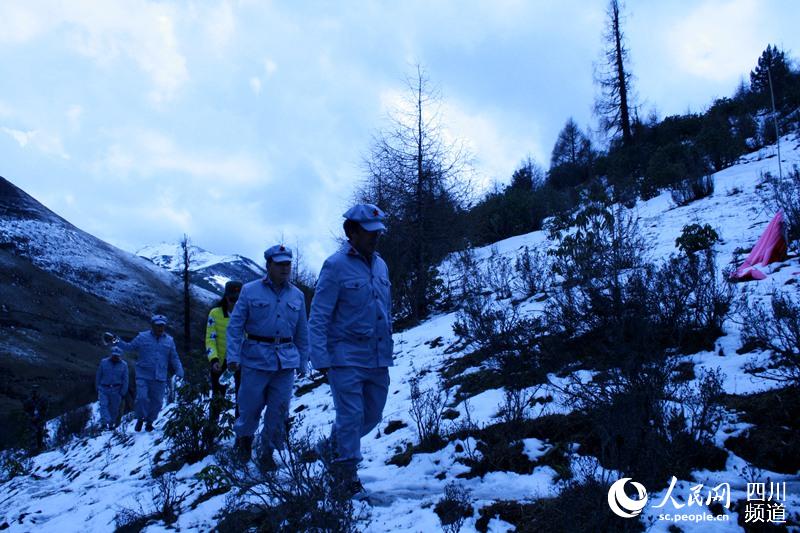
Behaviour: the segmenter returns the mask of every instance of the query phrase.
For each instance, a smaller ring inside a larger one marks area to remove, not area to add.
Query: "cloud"
[[[35,133],[35,131],[25,132],[4,127],[3,126],[2,130],[13,138],[20,146],[24,148],[29,142]]]
[[[254,76],[250,79],[249,83],[252,90],[254,94],[258,95],[261,93],[262,89],[262,83],[260,79],[260,78]]]
[[[77,131],[80,127],[81,118],[83,114],[83,108],[79,105],[76,104],[69,107],[66,113],[66,115],[72,129]]]
[[[182,231],[187,231],[191,228],[193,219],[192,214],[188,209],[181,206],[185,203],[183,198],[175,195],[171,190],[164,188],[159,188],[155,196],[155,201],[151,204],[142,204],[135,209],[138,214],[147,221],[161,223],[178,228]]]
[[[438,109],[429,106],[423,116],[429,121],[436,114],[442,126],[442,139],[444,143],[454,147],[464,146],[471,155],[475,156],[474,166],[476,171],[475,181],[480,193],[497,180],[507,181],[525,154],[529,154],[540,163],[546,160],[546,152],[540,139],[541,134],[536,124],[526,123],[527,132],[517,131],[514,120],[503,116],[501,111],[485,107],[474,109],[452,98],[448,98],[440,103]],[[409,94],[407,90],[392,88],[380,93],[381,106],[385,111],[403,122],[413,116],[413,103],[408,99]]]
[[[47,155],[59,157],[67,160],[71,158],[64,148],[61,139],[56,135],[37,130],[24,131],[5,127],[1,127],[0,130],[11,137],[23,148],[29,147],[34,148]]]
[[[444,107],[443,114],[446,125],[445,134],[452,139],[464,139],[471,152],[476,155],[477,185],[483,191],[494,181],[508,182],[525,154],[530,154],[538,163],[546,162],[546,152],[542,145],[539,129],[535,124],[527,124],[528,132],[516,131],[513,120],[508,120],[486,108],[479,110],[470,110],[451,99]]]
[[[0,26],[0,43],[18,44],[27,42],[43,33],[48,28],[52,25],[51,21],[46,17],[36,13],[33,9],[33,3],[20,3],[4,2],[0,7],[0,20],[5,21]]]
[[[157,131],[148,130],[137,132],[126,137],[124,143],[114,143],[108,148],[104,157],[94,165],[95,174],[106,175],[110,174],[120,179],[132,174],[148,177],[158,176],[165,179],[164,173],[171,173],[178,176],[188,176],[212,185],[225,186],[235,185],[240,187],[268,183],[268,176],[261,163],[246,153],[226,154],[203,151],[187,150],[179,146],[169,137]]]
[[[128,58],[150,77],[154,89],[148,94],[153,102],[159,103],[172,99],[189,78],[185,58],[180,52],[174,21],[180,16],[176,9],[170,5],[142,0],[125,0],[110,2],[95,0],[76,0],[68,3],[55,0],[40,0],[22,4],[5,2],[0,5],[0,42],[15,44],[26,43],[53,31],[74,52],[89,58],[104,66],[112,63],[120,57]]]
[[[209,36],[211,43],[221,52],[230,42],[236,31],[236,18],[230,1],[223,0],[215,6],[211,6],[207,11],[204,17],[206,28],[206,32]]]
[[[686,12],[686,16],[676,22],[667,32],[666,48],[672,51],[672,59],[673,67],[698,77],[715,81],[736,80],[753,65],[753,50],[760,50],[765,41],[753,29],[759,26],[757,22],[761,17],[760,4],[754,0],[713,0],[702,4]]]

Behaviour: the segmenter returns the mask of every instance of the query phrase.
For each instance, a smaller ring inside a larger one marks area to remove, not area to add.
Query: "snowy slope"
[[[264,269],[251,259],[240,255],[232,255],[224,256],[215,254],[197,246],[190,245],[190,270],[193,283],[213,292],[219,292],[223,289],[226,282],[233,279],[246,282],[263,277],[265,273]],[[183,252],[180,244],[160,243],[162,244],[147,246],[137,251],[136,255],[144,258],[156,265],[172,272],[179,273],[183,270]]]
[[[77,228],[45,207],[5,179],[0,178],[0,246],[11,250],[17,255],[26,258],[39,268],[56,276],[87,292],[119,305],[128,310],[150,309],[163,305],[170,305],[172,299],[177,293],[177,278],[137,256],[116,248]]]
[[[51,451],[34,458],[35,472],[0,485],[0,524],[8,523],[7,531],[106,531],[112,529],[115,514],[121,507],[135,507],[137,498],[147,498],[155,482],[147,475],[152,458],[167,446],[156,434],[104,435],[74,443],[64,451]],[[397,449],[418,440],[411,415],[408,379],[414,370],[440,370],[450,356],[445,351],[456,342],[452,329],[455,313],[436,316],[417,327],[395,335],[395,360],[384,418],[378,429],[362,440],[364,459],[359,473],[367,489],[382,497],[383,504],[372,506],[368,523],[361,524],[364,531],[440,531],[440,524],[432,506],[441,498],[445,486],[468,468],[455,460],[465,453],[455,441],[436,453],[415,454],[406,468],[385,464]],[[765,210],[757,189],[762,171],[778,171],[770,147],[717,174],[715,194],[679,209],[673,206],[667,193],[635,206],[653,243],[650,254],[661,259],[675,251],[674,242],[684,224],[695,222],[708,223],[715,227],[725,241],[718,246],[721,269],[736,248],[750,248],[773,215]],[[537,466],[530,475],[494,471],[482,477],[457,480],[470,492],[476,512],[461,531],[474,531],[478,509],[500,499],[528,500],[556,494],[555,472],[550,466]],[[726,375],[725,391],[738,394],[772,388],[775,384],[743,372],[744,365],[766,355],[758,352],[733,356],[740,342],[740,327],[733,316],[725,325],[726,335],[718,340],[717,349],[685,357],[701,367],[722,368]],[[214,496],[191,510],[188,504],[203,492],[203,484],[192,477],[214,458],[207,458],[202,462],[178,471],[179,490],[191,494],[175,527],[184,531],[208,531],[216,524],[215,516],[225,505],[225,495]],[[324,384],[293,400],[293,410],[305,406],[297,420],[304,427],[320,435],[327,433],[334,415],[329,390]],[[748,291],[753,299],[762,298],[774,290],[783,290],[800,272],[797,258],[768,269],[770,276],[763,282],[736,285],[736,291]],[[723,481],[731,483],[732,501],[745,497],[745,481],[737,471],[745,462],[730,452],[725,472],[695,472],[696,480],[710,486]],[[493,252],[512,257],[523,247],[550,247],[543,231],[503,240],[475,252],[479,261],[487,261]],[[493,422],[503,399],[503,390],[488,390],[468,400],[472,417],[477,424]],[[556,387],[565,379],[551,375],[551,384],[538,390],[537,397],[552,396],[553,402],[537,404],[531,415],[569,412]],[[798,477],[764,471],[772,481],[787,481],[787,510],[796,511],[800,505],[800,484]],[[727,522],[680,524],[684,531],[740,531],[735,515]],[[800,164],[800,139],[786,138],[782,147],[786,162]],[[731,414],[717,436],[719,441],[746,428]],[[549,443],[529,439],[524,443],[527,454],[533,459],[548,449]],[[654,531],[667,531],[671,522],[654,521],[653,510],[646,509],[642,521]],[[428,372],[422,380],[422,388],[434,387],[438,372]],[[389,421],[405,421],[406,426],[387,435],[384,430]],[[510,531],[510,526],[494,518],[489,531]],[[542,303],[524,302],[520,307],[530,313],[541,309]],[[465,416],[467,405],[462,402],[455,407],[462,415],[453,424]],[[692,480],[679,480],[684,495]],[[665,491],[649,495],[653,501],[661,501]],[[152,525],[146,532],[165,531],[164,526]],[[592,373],[581,371],[580,379],[589,379]],[[129,421],[125,433],[132,432]]]

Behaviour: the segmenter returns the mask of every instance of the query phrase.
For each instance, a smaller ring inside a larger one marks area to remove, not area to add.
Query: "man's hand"
[[[232,372],[236,372],[238,371],[240,367],[239,363],[233,362],[229,362],[227,366]]]
[[[316,370],[324,377],[327,378],[327,373],[328,375],[329,368],[320,368]]]
[[[221,373],[222,371],[221,366],[218,360],[215,360],[212,364],[212,366],[211,367],[213,372],[217,373]]]

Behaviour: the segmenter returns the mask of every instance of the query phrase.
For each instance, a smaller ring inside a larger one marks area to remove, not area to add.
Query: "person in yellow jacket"
[[[227,342],[227,328],[229,321],[243,284],[239,281],[232,281],[225,283],[225,293],[218,303],[209,313],[206,329],[206,336],[205,340],[207,357],[210,364],[210,376],[212,396],[224,396],[228,387],[220,382],[220,378],[227,368],[226,354]],[[235,392],[238,394],[240,384],[241,370],[237,368],[234,374],[235,386]],[[214,420],[220,413],[212,411],[211,415]],[[238,418],[238,401],[235,412]]]

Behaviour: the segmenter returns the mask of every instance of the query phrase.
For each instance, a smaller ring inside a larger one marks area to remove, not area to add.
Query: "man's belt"
[[[271,336],[267,337],[246,333],[247,339],[259,342],[273,344],[282,344],[289,343],[293,342],[293,337],[273,337]]]

